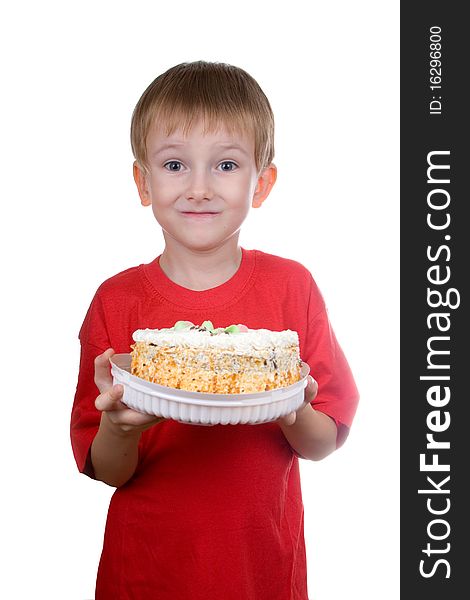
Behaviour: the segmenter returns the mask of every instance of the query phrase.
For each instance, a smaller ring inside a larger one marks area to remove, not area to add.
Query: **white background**
[[[2,417],[1,422],[2,500],[0,597],[12,599],[91,600],[111,488],[78,474],[72,455],[68,427],[78,368],[78,331],[96,287],[115,272],[152,259],[162,251],[162,236],[150,210],[141,208],[132,178],[129,128],[131,113],[142,91],[157,75],[176,63],[201,59],[233,63],[253,74],[269,98],[276,116],[276,163],[279,172],[277,184],[262,208],[251,212],[242,230],[241,245],[298,260],[311,270],[325,297],[336,334],[348,358],[361,393],[361,401],[349,439],[341,450],[319,463],[301,462],[310,594],[315,600],[395,600],[398,596],[399,451],[398,294],[398,1],[223,2],[55,1],[9,3],[0,20],[0,47],[2,59],[1,131],[2,357]]]

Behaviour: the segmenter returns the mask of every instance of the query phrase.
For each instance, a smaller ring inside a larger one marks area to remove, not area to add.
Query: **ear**
[[[148,187],[147,176],[143,168],[134,160],[133,167],[133,175],[138,191],[141,201],[142,206],[150,206],[152,202],[151,201],[150,193]]]
[[[252,201],[252,207],[256,208],[260,207],[269,194],[277,178],[277,167],[272,163],[263,170],[260,174],[258,178],[257,186],[254,193]]]

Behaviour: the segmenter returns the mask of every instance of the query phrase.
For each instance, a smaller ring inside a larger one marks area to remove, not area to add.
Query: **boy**
[[[201,61],[177,65],[158,77],[144,92],[133,113],[131,129],[135,180],[142,204],[151,207],[164,235],[164,250],[153,262],[126,270],[105,281],[97,291],[80,330],[81,360],[71,424],[72,445],[79,470],[117,488],[111,500],[96,585],[96,599],[223,600],[307,600],[306,567],[298,456],[319,461],[344,442],[353,418],[358,396],[350,369],[330,327],[323,299],[309,272],[300,263],[238,246],[239,230],[251,207],[260,208],[277,180],[273,157],[274,120],[268,100],[255,80],[241,69],[226,64]],[[210,319],[216,327],[239,322],[251,328],[292,329],[299,333],[301,354],[319,385],[310,377],[303,406],[296,413],[268,424],[201,427],[138,413],[122,405],[122,386],[112,386],[108,358],[115,352],[129,352],[134,329],[170,327],[179,319],[200,323]]]

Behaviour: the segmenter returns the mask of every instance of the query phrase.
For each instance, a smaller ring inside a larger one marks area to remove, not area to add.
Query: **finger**
[[[120,426],[123,431],[137,430],[143,430],[166,419],[162,417],[141,413],[132,409],[126,408],[125,410],[115,411],[108,413],[109,418],[113,421],[113,423]]]
[[[95,406],[98,410],[103,411],[112,411],[121,410],[127,408],[126,405],[121,402],[123,396],[124,390],[122,385],[118,384],[113,386],[109,389],[98,396],[95,401]]]
[[[99,355],[95,358],[94,365],[95,369],[94,378],[95,383],[101,393],[102,393],[109,389],[112,385],[112,377],[110,371],[109,359],[113,356],[114,352],[113,348],[108,348],[105,352]]]
[[[296,412],[292,412],[280,418],[280,420],[283,424],[287,426],[290,426],[294,424],[296,420]]]

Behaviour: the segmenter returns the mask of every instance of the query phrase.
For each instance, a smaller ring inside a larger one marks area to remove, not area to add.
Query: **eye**
[[[164,167],[168,170],[175,172],[179,172],[180,171],[181,163],[178,161],[170,161],[166,163],[165,162]]]
[[[223,171],[229,172],[234,170],[237,166],[233,161],[224,161],[218,166],[221,166]],[[228,168],[225,167],[229,166],[228,167]]]

